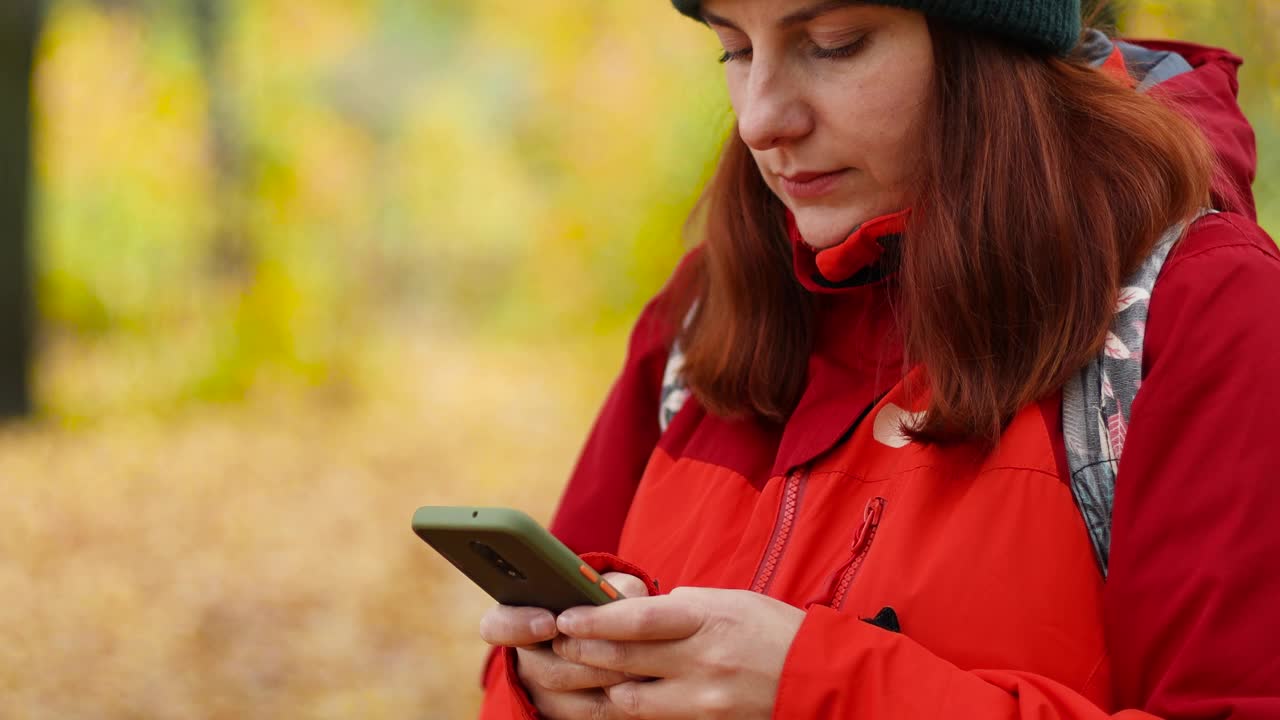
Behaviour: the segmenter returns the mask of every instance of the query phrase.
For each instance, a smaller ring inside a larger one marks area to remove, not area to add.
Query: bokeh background
[[[31,274],[37,311],[30,413],[0,426],[0,714],[7,718],[467,718],[476,711],[482,648],[474,628],[488,601],[409,533],[408,516],[422,503],[499,504],[520,507],[545,521],[623,352],[629,323],[684,250],[681,226],[731,124],[711,33],[677,16],[663,0],[51,0],[43,10],[32,70]],[[1134,0],[1119,8],[1123,32],[1223,44],[1246,56],[1241,100],[1257,129],[1262,157],[1258,192],[1264,228],[1280,230],[1280,4],[1270,0]]]

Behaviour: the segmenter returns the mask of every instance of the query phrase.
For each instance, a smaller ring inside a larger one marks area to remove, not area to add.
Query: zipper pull
[[[822,591],[803,606],[807,610],[814,604],[826,605],[832,601],[842,578],[858,559],[873,530],[880,523],[886,500],[882,497],[876,497],[869,500],[865,506],[862,522],[855,533],[850,548],[848,559],[828,576],[824,582]]]
[[[864,509],[863,520],[851,544],[850,550],[855,556],[867,540],[872,528],[878,526],[884,509],[885,501],[883,497],[876,497],[869,500]]]

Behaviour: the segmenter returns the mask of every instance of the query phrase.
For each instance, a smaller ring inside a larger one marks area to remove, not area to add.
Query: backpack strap
[[[1172,248],[1194,221],[1214,211],[1206,210],[1197,215],[1191,222],[1170,228],[1161,238],[1139,269],[1122,284],[1115,307],[1115,315],[1102,351],[1064,386],[1062,402],[1063,429],[1072,493],[1084,519],[1101,572],[1106,578],[1111,540],[1111,524],[1117,468],[1123,450],[1133,403],[1142,381],[1142,358],[1145,329],[1151,294]]]
[[[659,418],[660,431],[664,433],[674,418],[684,406],[691,393],[681,375],[685,359],[684,353],[677,340],[671,346],[664,372],[660,397]]]
[[[665,432],[673,419],[685,405],[691,393],[681,374],[685,363],[685,355],[680,343],[678,333],[671,345],[664,371],[660,395],[659,418],[660,432]],[[695,301],[684,317],[683,326],[687,328],[694,317],[699,304]]]

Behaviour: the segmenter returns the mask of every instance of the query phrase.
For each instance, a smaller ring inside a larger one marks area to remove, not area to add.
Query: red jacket
[[[1280,507],[1280,448],[1265,417],[1280,401],[1280,254],[1252,219],[1253,137],[1234,100],[1236,59],[1221,51],[1167,43],[1196,67],[1160,86],[1204,125],[1228,173],[1216,199],[1224,213],[1201,219],[1173,252],[1153,293],[1145,341],[1144,374],[1117,480],[1110,573],[1104,584],[1065,478],[1058,397],[1021,411],[992,453],[910,444],[897,435],[898,419],[921,406],[900,385],[901,352],[884,281],[830,293],[811,280],[819,264],[797,244],[797,276],[825,299],[804,395],[784,428],[716,418],[691,400],[664,434],[658,428],[659,391],[670,338],[662,294],[645,309],[633,334],[626,366],[603,409],[562,500],[552,530],[573,548],[602,569],[620,568],[659,581],[663,591],[682,585],[755,589],[809,611],[787,657],[775,710],[776,718],[1064,718],[1140,717],[1257,719],[1280,717],[1280,524],[1270,518]],[[536,718],[506,653],[488,667],[483,718]],[[843,254],[877,239],[870,224],[837,248]],[[896,626],[880,611],[892,607]]]

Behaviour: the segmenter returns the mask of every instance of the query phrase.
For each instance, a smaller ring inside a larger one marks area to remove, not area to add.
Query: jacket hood
[[[1150,92],[1180,109],[1197,124],[1215,152],[1219,168],[1213,183],[1214,209],[1241,214],[1256,222],[1256,207],[1252,189],[1257,169],[1256,136],[1238,101],[1238,71],[1243,59],[1225,50],[1181,42],[1148,40],[1112,41],[1100,32],[1090,30],[1080,50],[1096,64],[1104,64],[1112,55],[1119,54],[1140,92]]]

